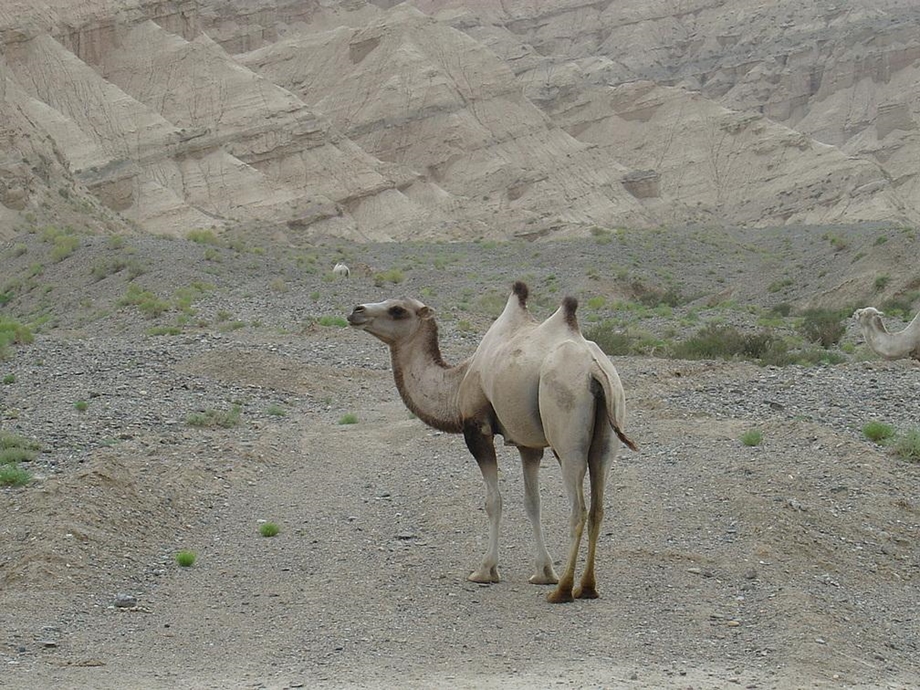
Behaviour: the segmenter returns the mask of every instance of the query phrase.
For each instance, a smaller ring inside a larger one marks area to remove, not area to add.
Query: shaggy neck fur
[[[409,342],[391,345],[391,359],[396,386],[404,402],[410,410],[429,426],[448,433],[460,433],[462,429],[458,400],[459,386],[468,368],[469,359],[453,367],[443,361],[439,347],[437,325],[432,318],[424,323]]]

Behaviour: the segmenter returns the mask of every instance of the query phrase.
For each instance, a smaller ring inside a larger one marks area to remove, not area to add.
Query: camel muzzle
[[[347,320],[350,325],[354,327],[362,327],[367,321],[365,314],[365,308],[361,305],[354,307],[352,313],[347,316]]]

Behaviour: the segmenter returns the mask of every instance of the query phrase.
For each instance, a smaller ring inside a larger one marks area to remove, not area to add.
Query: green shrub
[[[170,308],[170,304],[149,291],[144,290],[139,286],[131,282],[127,288],[127,294],[118,301],[118,306],[135,306],[144,314],[150,318],[154,318],[162,314]]]
[[[903,433],[898,435],[893,444],[895,454],[904,459],[915,462],[920,462],[920,427],[913,427]]]
[[[31,461],[35,458],[37,454],[35,450],[25,447],[13,447],[0,448],[0,465],[8,465],[20,462],[26,462]]]
[[[0,466],[0,485],[17,487],[26,485],[30,482],[32,478],[30,473],[19,467],[16,463]]]
[[[186,422],[189,426],[198,427],[214,427],[231,428],[239,425],[240,421],[241,407],[234,404],[230,410],[223,411],[211,409],[200,412],[192,413],[187,416]]]
[[[187,239],[198,244],[215,245],[219,244],[218,238],[213,231],[209,230],[200,229],[191,231],[186,235]]]
[[[374,283],[376,287],[382,287],[387,283],[398,284],[403,282],[405,278],[403,272],[399,269],[392,269],[375,274],[374,279]]]
[[[3,377],[2,382],[3,384],[8,385],[15,383],[16,379],[15,374],[8,374]]]
[[[881,275],[876,278],[874,284],[876,291],[882,291],[890,282],[891,278],[887,275]]]
[[[176,553],[175,559],[178,565],[182,567],[190,567],[196,562],[196,555],[193,551],[187,550],[183,550]]]
[[[889,439],[894,436],[895,430],[891,425],[876,421],[872,421],[863,426],[862,431],[866,438],[876,443],[880,443]]]
[[[761,431],[752,429],[744,433],[741,437],[741,441],[743,445],[751,447],[760,445],[763,439],[763,435]]]
[[[85,412],[88,408],[88,402],[84,400],[79,400],[74,403],[74,407],[77,411],[81,412]]]
[[[270,522],[266,522],[261,524],[259,528],[260,534],[264,537],[273,537],[280,533],[280,527],[276,523]]]
[[[341,425],[349,425],[358,423],[358,417],[353,413],[347,413],[340,418],[338,423]]]
[[[0,316],[0,360],[5,359],[7,355],[7,347],[12,344],[22,345],[32,343],[34,339],[32,332],[28,327],[24,326],[16,321]]]
[[[316,319],[317,324],[324,327],[347,327],[348,323],[345,318],[337,316],[323,315]]]
[[[844,335],[846,328],[842,322],[843,316],[838,310],[818,309],[812,309],[802,313],[802,322],[800,329],[803,335],[812,342],[818,343],[823,347],[827,348],[839,342],[840,338]]]

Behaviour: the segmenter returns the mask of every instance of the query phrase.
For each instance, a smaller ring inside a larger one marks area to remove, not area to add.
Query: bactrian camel
[[[857,322],[867,343],[872,350],[882,357],[891,360],[905,358],[911,358],[920,360],[920,314],[916,315],[913,319],[903,330],[893,333],[888,331],[882,320],[883,312],[871,307],[855,310],[853,317]]]
[[[433,310],[413,298],[395,299],[356,306],[347,319],[352,326],[365,330],[389,346],[396,385],[406,405],[425,423],[442,431],[463,434],[467,447],[476,459],[485,482],[485,507],[489,522],[489,544],[479,567],[467,579],[483,583],[499,582],[498,548],[502,501],[499,491],[497,461],[493,438],[497,434],[518,448],[522,460],[526,511],[532,525],[535,548],[535,571],[529,581],[536,584],[559,584],[548,596],[550,602],[567,602],[577,598],[596,598],[595,553],[604,512],[604,490],[608,473],[621,441],[635,450],[633,442],[624,434],[625,396],[617,371],[598,346],[582,336],[576,318],[577,301],[569,296],[545,322],[538,323],[527,309],[528,287],[517,281],[504,309],[471,357],[451,367],[442,359]],[[571,511],[569,552],[562,578],[558,578],[543,538],[538,473],[546,447],[551,448],[560,464]],[[587,557],[579,588],[574,588],[574,575],[585,525],[588,531]],[[586,472],[590,483],[590,510],[586,510],[583,485]]]

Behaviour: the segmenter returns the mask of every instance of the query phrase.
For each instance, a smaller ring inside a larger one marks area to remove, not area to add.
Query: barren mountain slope
[[[514,67],[528,95],[551,112],[562,109],[558,102],[591,100],[595,88],[642,80],[688,88],[736,112],[758,113],[822,142],[880,164],[904,206],[917,209],[917,180],[908,162],[918,157],[917,125],[920,120],[920,9],[913,3],[897,0],[878,2],[855,0],[827,5],[793,2],[762,3],[757,0],[718,0],[596,3],[573,0],[489,3],[476,0],[416,0],[414,4],[489,45]],[[687,118],[692,121],[696,109],[688,109]]]
[[[522,96],[511,72],[495,55],[459,32],[401,5],[362,30],[341,28],[317,34],[293,37],[239,58],[242,63],[299,94],[327,116],[347,135],[376,157],[412,168],[455,198],[451,212],[493,226],[503,235],[537,235],[555,231],[562,234],[596,225],[645,225],[649,217],[619,182],[626,171],[613,160],[576,141],[550,123],[543,114]]]
[[[917,180],[911,166],[917,144],[917,13],[909,3],[845,3],[838,9],[790,3],[720,2],[591,3],[580,0],[533,2],[328,2],[277,0],[170,3],[163,0],[19,3],[0,1],[0,46],[5,66],[4,112],[28,103],[29,118],[6,130],[12,149],[29,149],[28,136],[51,140],[62,177],[56,188],[42,175],[9,174],[11,188],[37,190],[4,207],[7,228],[70,223],[65,194],[99,208],[91,226],[138,227],[149,231],[185,233],[200,227],[269,226],[296,235],[335,235],[356,239],[544,237],[586,234],[594,228],[699,221],[742,224],[883,220],[911,222],[920,217]],[[609,90],[639,80],[682,87],[689,94],[669,116],[664,136],[661,121],[609,119],[586,130],[571,108],[592,112],[610,103]],[[722,134],[704,126],[718,112],[737,124],[752,110],[764,114],[766,123],[729,136],[731,156],[700,154],[700,143]],[[841,153],[770,126],[773,120],[841,149]],[[737,170],[752,171],[739,189],[721,184]],[[652,178],[659,179],[658,196],[647,193]],[[670,144],[663,161],[661,139]]]

